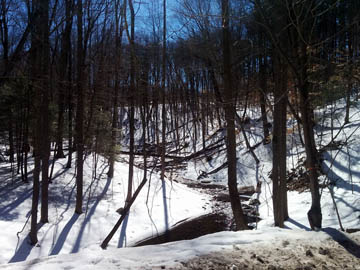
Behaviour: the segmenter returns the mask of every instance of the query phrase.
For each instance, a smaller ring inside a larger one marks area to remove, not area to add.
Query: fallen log
[[[161,157],[161,154],[153,153],[146,151],[147,152],[142,151],[142,152],[137,151],[133,153],[135,154],[133,155],[138,156],[144,156],[142,155],[146,154],[146,156],[159,157]],[[165,158],[176,159],[182,159],[182,157],[170,155],[165,155]],[[128,155],[131,153],[128,151],[120,151],[120,154]]]
[[[197,179],[199,180],[208,176],[209,175],[214,174],[227,167],[228,166],[228,162],[226,162],[217,168],[209,172],[201,171],[201,173],[198,177]]]
[[[146,183],[147,182],[147,178],[145,177],[137,188],[130,200],[121,211],[121,215],[118,221],[115,225],[111,231],[102,243],[101,246],[102,249],[106,249],[107,246],[110,241],[118,229],[125,218],[130,209],[132,205],[136,199],[142,188]]]

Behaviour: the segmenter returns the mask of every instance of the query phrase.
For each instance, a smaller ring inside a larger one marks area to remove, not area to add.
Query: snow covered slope
[[[337,269],[349,262],[354,269],[360,269],[355,262],[359,260],[359,233],[347,234],[339,232],[340,224],[336,212],[337,208],[343,228],[360,228],[360,157],[359,153],[360,127],[360,103],[355,103],[351,110],[350,124],[343,125],[344,116],[343,112],[344,104],[340,102],[316,111],[317,124],[316,129],[319,148],[325,147],[323,153],[324,162],[323,171],[327,174],[320,178],[322,186],[321,197],[324,230],[320,232],[310,232],[306,214],[310,207],[311,197],[308,191],[303,192],[289,191],[288,198],[290,219],[286,223],[286,229],[273,228],[272,203],[272,185],[269,176],[271,169],[271,144],[258,146],[255,151],[260,160],[258,167],[241,142],[238,147],[238,185],[255,185],[256,181],[262,181],[259,212],[262,219],[257,225],[257,230],[240,232],[223,232],[188,241],[183,241],[156,246],[118,249],[117,247],[129,246],[138,240],[162,232],[168,227],[183,219],[200,215],[212,211],[209,197],[174,181],[166,181],[164,186],[156,173],[151,178],[132,209],[128,220],[126,220],[106,251],[100,250],[100,244],[119,217],[115,210],[123,206],[127,188],[127,164],[119,162],[116,165],[115,176],[111,182],[106,176],[106,163],[101,159],[95,174],[92,156],[86,159],[84,208],[88,210],[81,216],[74,214],[75,186],[74,169],[66,170],[62,161],[57,161],[54,172],[57,176],[50,188],[50,223],[41,226],[39,230],[39,244],[34,247],[28,246],[27,239],[29,224],[24,225],[29,215],[31,203],[31,185],[24,185],[12,179],[5,164],[0,167],[4,179],[0,184],[0,240],[2,244],[0,248],[0,269],[187,269],[206,269],[201,258],[206,258],[210,261],[230,253],[247,260],[249,265],[255,261],[260,263],[259,269],[264,266],[277,265],[276,256],[285,262],[295,260],[291,266],[285,264],[284,269],[295,269],[299,265],[304,268],[308,262],[319,266],[327,262],[323,269]],[[186,169],[177,172],[179,176],[196,181],[202,171],[207,171],[218,167],[226,161],[225,152],[221,151],[208,160],[193,160],[188,163]],[[288,134],[288,169],[299,166],[296,160],[305,156],[296,134]],[[262,140],[260,123],[255,121],[247,130],[252,146]],[[222,170],[208,178],[210,182],[226,185],[226,170]],[[136,170],[136,187],[143,177],[141,170]],[[234,267],[238,267],[241,263],[234,258]],[[289,128],[293,127],[293,121],[289,119]],[[206,255],[212,252],[221,252],[216,255]],[[241,133],[237,141],[242,142]],[[328,146],[333,140],[337,144]],[[217,268],[221,269],[240,269],[242,268]],[[254,120],[259,115],[255,111]],[[306,261],[303,266],[301,260]],[[7,262],[21,262],[13,264]],[[260,262],[266,260],[265,264]]]

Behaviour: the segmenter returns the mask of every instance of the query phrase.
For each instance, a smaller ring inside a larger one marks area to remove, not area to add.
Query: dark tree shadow
[[[20,246],[15,252],[15,253],[8,263],[13,263],[18,262],[25,261],[31,252],[31,251],[34,247],[34,245],[31,245],[29,235],[27,235],[23,240],[23,241]],[[42,222],[37,225],[37,231],[43,226]]]
[[[331,182],[336,183],[337,186],[342,188],[348,190],[360,193],[360,187],[358,184],[354,183],[349,183],[336,174],[333,169],[329,167],[326,163],[323,163],[323,170],[327,175]],[[343,172],[348,173],[350,174],[349,169],[338,162],[338,161],[334,160],[332,166],[335,167]],[[325,152],[323,156],[326,160],[331,161],[332,159],[329,153]],[[353,177],[360,178],[360,172],[356,171],[351,171]]]
[[[72,227],[75,223],[78,220],[79,216],[78,214],[74,213],[70,220],[67,223],[64,227],[59,236],[56,243],[53,248],[50,254],[51,255],[58,255],[61,250]]]
[[[55,180],[62,175],[69,171],[70,168],[68,168],[65,166],[63,166],[63,169],[56,172],[53,176],[51,180],[53,181]]]
[[[129,218],[130,212],[128,212],[121,226],[120,236],[118,244],[118,248],[121,248],[126,247],[126,234],[127,226]]]
[[[15,192],[15,193],[8,196],[4,194],[2,198],[6,198],[10,201],[15,195],[17,199],[16,199],[0,208],[0,220],[4,220],[9,221],[14,219],[18,217],[18,213],[10,213],[26,200],[31,197],[32,193],[32,188],[20,192],[16,191]]]
[[[21,179],[21,177],[17,177],[16,179],[12,181],[11,179],[2,179],[0,186],[0,198],[4,198],[5,195],[9,193],[14,191],[15,190],[19,187],[25,184]],[[3,178],[3,174],[1,168],[0,170],[0,174]]]
[[[303,229],[307,231],[311,231],[312,230],[308,227],[298,222],[291,218],[288,218],[286,221],[293,224],[294,225],[301,229]],[[285,228],[290,228],[286,226],[285,226]]]
[[[360,208],[355,207],[355,206],[350,204],[349,202],[345,201],[343,197],[341,197],[334,195],[334,199],[336,199],[337,204],[338,202],[342,202],[345,205],[350,208],[355,212],[360,212]]]
[[[333,238],[332,239],[338,243],[340,245],[348,252],[355,257],[360,259],[360,245],[355,242],[349,238],[348,239],[347,235],[340,231],[333,228],[331,228],[327,227],[329,228],[324,228],[323,231]]]
[[[0,205],[2,206],[0,209],[0,219],[5,220],[12,220],[18,217],[18,213],[10,213],[20,205],[28,198],[32,195],[32,185],[29,185],[32,181],[31,171],[28,171],[28,177],[29,183],[24,183],[21,178],[21,176],[15,173],[13,176],[8,167],[4,166],[5,167],[0,167],[0,173],[1,177],[0,186]]]
[[[169,217],[167,201],[166,192],[166,184],[165,180],[163,181],[162,182],[162,194],[164,209],[164,217],[165,227],[165,231],[166,233],[169,229]]]
[[[92,206],[90,210],[84,220],[79,231],[78,235],[72,250],[71,253],[75,253],[79,251],[81,242],[84,232],[86,226],[89,222],[91,219],[91,218],[95,212],[96,209],[101,200],[103,199],[107,192],[110,186],[111,180],[108,176],[107,181],[102,191],[98,196],[96,199],[96,201]]]

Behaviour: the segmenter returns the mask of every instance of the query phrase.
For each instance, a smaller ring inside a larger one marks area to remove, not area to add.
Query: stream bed
[[[169,242],[193,239],[205,235],[222,231],[226,231],[233,230],[234,228],[233,220],[231,211],[230,200],[226,187],[218,185],[196,183],[186,183],[189,187],[200,190],[205,193],[210,194],[213,198],[213,209],[212,213],[203,215],[196,218],[183,220],[179,222],[173,227],[169,229],[166,233],[139,241],[133,246],[140,246],[160,244]],[[251,196],[256,191],[249,192],[249,190],[243,191],[239,190],[240,196],[242,203],[244,213],[247,217],[248,222],[251,229],[251,223],[255,222],[254,217],[254,208],[244,202],[248,202]]]

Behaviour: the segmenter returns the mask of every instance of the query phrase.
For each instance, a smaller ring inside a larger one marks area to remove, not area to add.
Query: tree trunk
[[[108,177],[113,178],[114,173],[114,169],[116,150],[117,129],[118,115],[118,106],[119,84],[120,63],[121,59],[121,47],[123,28],[123,6],[120,5],[120,1],[116,1],[115,6],[115,24],[116,22],[115,29],[115,57],[114,68],[115,80],[113,102],[112,129],[110,151],[109,164]]]
[[[350,80],[349,81],[347,86],[346,95],[346,107],[345,118],[344,120],[345,124],[349,123],[350,121],[350,112],[351,102],[351,98],[352,84]]]
[[[66,168],[71,168],[72,164],[72,160],[73,148],[74,148],[73,143],[73,110],[72,97],[73,97],[72,93],[72,89],[73,89],[71,85],[69,85],[68,98],[68,150],[68,158]],[[70,83],[70,79],[68,82]]]
[[[72,74],[72,64],[71,62],[72,58],[72,54],[70,50],[68,56],[69,57],[68,64],[67,76],[68,90],[67,95],[68,115],[68,159],[67,163],[66,168],[71,168],[72,164],[72,156],[74,147],[73,142],[73,103],[72,101],[73,97]],[[71,38],[67,41],[70,43],[68,45],[70,49],[71,47]],[[71,0],[71,1],[71,8],[73,3]]]
[[[134,123],[135,105],[135,64],[135,13],[132,0],[129,0],[130,15],[131,19],[130,42],[130,87],[129,92],[130,106],[129,111],[130,109],[129,116],[129,133],[130,138],[129,153],[129,165],[128,186],[128,190],[126,200],[126,204],[128,204],[132,197],[133,178],[134,162],[134,139],[135,125]]]
[[[31,219],[31,226],[29,235],[31,244],[34,245],[38,242],[37,233],[37,222],[38,204],[40,193],[40,183],[39,179],[40,173],[40,156],[36,155],[34,159],[35,159],[35,165],[33,173],[33,189],[32,198]]]
[[[42,181],[41,186],[41,223],[48,223],[48,196],[49,174],[50,141],[50,121],[49,116],[50,112],[49,108],[50,90],[49,78],[50,74],[50,64],[49,23],[49,0],[42,0],[40,6],[40,23],[41,31],[43,39],[43,45],[41,53],[42,59],[42,75],[43,79],[42,84],[42,96],[41,115],[42,119],[41,158]]]
[[[165,86],[166,80],[166,0],[163,0],[163,37],[162,58],[162,86],[161,84],[162,92],[162,111],[161,109],[162,117],[162,130],[161,134],[162,134],[161,156],[161,180],[164,181],[165,175],[165,163],[166,141],[166,111],[165,107],[166,99],[165,97],[166,93],[165,89],[166,85]]]
[[[72,10],[74,10],[74,0],[66,0],[65,5],[66,23],[65,28],[64,43],[65,41],[64,47],[64,51],[65,49],[64,55],[66,54],[67,59],[66,62],[66,67],[64,77],[66,83],[65,87],[66,86],[68,90],[66,96],[67,96],[68,116],[68,159],[66,167],[70,169],[72,164],[73,142],[73,108],[72,97],[73,99],[72,90],[73,90],[72,85],[72,65],[71,38],[71,34],[73,22]]]
[[[58,107],[59,105],[58,114],[58,119],[57,134],[56,139],[57,149],[55,155],[55,157],[56,159],[65,158],[65,157],[63,149],[63,140],[64,120],[64,115],[65,109],[64,102],[65,96],[63,92],[64,88],[63,86],[60,86],[61,89],[59,89],[59,100]]]
[[[9,154],[11,166],[11,172],[15,171],[14,170],[13,168],[14,158],[14,146],[13,123],[13,115],[11,111],[9,113],[8,125],[9,143]]]
[[[33,4],[32,10],[38,14],[31,23],[33,24],[30,55],[32,66],[31,65],[32,85],[35,95],[35,109],[36,123],[34,132],[35,136],[34,141],[35,162],[32,207],[32,212],[30,236],[30,240],[33,245],[37,243],[37,216],[40,185],[39,177],[41,168],[42,176],[42,193],[41,198],[42,202],[41,211],[41,222],[48,222],[48,168],[50,148],[49,137],[49,86],[49,41],[48,14],[49,0],[43,0]]]
[[[260,94],[259,92],[260,99],[261,117],[263,126],[264,140],[264,144],[268,143],[269,142],[268,137],[269,139],[269,124],[267,119],[266,104],[267,84],[267,70],[266,72],[267,65],[266,56],[264,56],[260,58],[260,68],[259,72],[260,78],[259,84],[260,82]]]
[[[286,64],[280,60],[280,56],[274,56],[275,81],[274,100],[274,115],[273,138],[272,144],[273,146],[273,167],[272,171],[273,193],[273,206],[275,226],[284,227],[284,221],[288,218],[287,199],[286,176],[286,119],[287,97],[287,72]]]
[[[236,105],[232,87],[231,58],[231,52],[230,45],[231,43],[229,25],[229,5],[228,0],[222,0],[222,13],[223,27],[222,31],[223,39],[223,55],[224,77],[224,104],[225,116],[227,125],[226,129],[227,133],[226,140],[228,164],[228,183],[231,205],[237,230],[243,230],[248,228],[247,223],[242,208],[237,187],[237,174],[236,169],[237,165],[236,150],[235,120],[236,111],[235,108]]]
[[[302,54],[299,58],[300,68],[301,66],[301,72],[299,78],[300,111],[301,112],[304,137],[305,148],[306,154],[306,165],[308,172],[310,180],[310,188],[312,200],[311,208],[308,212],[308,218],[311,229],[316,230],[321,229],[322,225],[322,218],[319,187],[317,170],[319,166],[317,156],[317,151],[315,143],[313,126],[312,117],[313,113],[310,102],[309,96],[310,86],[308,80],[307,68],[306,45],[302,43]]]
[[[61,49],[59,73],[59,80],[60,80],[58,92],[58,122],[57,133],[56,137],[57,151],[55,157],[58,158],[64,158],[65,156],[63,150],[63,136],[64,124],[65,102],[65,95],[67,87],[69,87],[67,79],[67,72],[69,68],[70,62],[69,64],[70,59],[71,43],[72,19],[71,12],[73,0],[66,0],[65,3],[65,26],[61,41]]]
[[[353,66],[354,62],[353,60],[354,56],[353,53],[354,49],[352,44],[352,40],[350,37],[348,42],[349,52],[349,57],[350,59],[347,64],[348,64],[349,68],[347,77],[347,81],[346,100],[346,105],[345,118],[344,120],[345,124],[349,123],[350,121],[350,116],[351,98],[351,94],[353,86],[352,81]]]
[[[83,25],[82,21],[83,15],[82,0],[77,0],[77,33],[78,37],[77,44],[77,100],[76,123],[76,148],[77,152],[76,161],[77,170],[76,179],[77,190],[76,195],[76,206],[75,213],[80,214],[84,211],[82,210],[83,198],[83,163],[84,141],[83,137],[84,107],[83,79],[84,59],[83,32]]]

